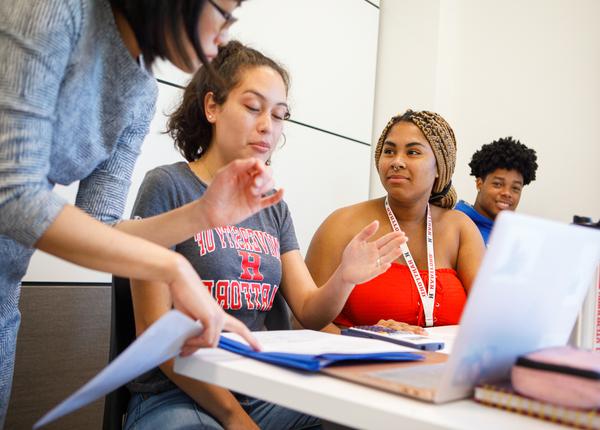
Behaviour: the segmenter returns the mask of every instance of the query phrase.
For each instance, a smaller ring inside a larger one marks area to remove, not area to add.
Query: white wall
[[[371,125],[374,94],[379,10],[364,0],[253,0],[243,3],[237,14],[240,20],[232,29],[232,36],[271,56],[289,69],[292,81],[290,96],[292,119],[307,124],[368,143],[372,134]],[[286,189],[285,198],[291,209],[302,253],[306,251],[313,233],[326,216],[335,209],[367,198],[370,150],[368,146],[288,122],[286,126],[287,144],[272,158],[277,186]],[[182,90],[160,84],[157,111],[134,172],[125,215],[130,213],[139,186],[146,171],[156,166],[180,160],[169,137],[160,133],[165,129],[166,116],[178,102]],[[110,275],[85,270],[61,261],[40,252],[36,252],[25,281],[97,282],[110,282]],[[157,77],[183,85],[190,78],[167,63],[159,63],[156,72]],[[76,185],[58,191],[74,201]]]
[[[538,151],[538,180],[524,189],[519,211],[567,222],[574,213],[600,218],[600,120],[600,27],[596,24],[600,13],[600,2],[593,0],[506,0],[501,2],[489,0],[430,0],[417,2],[405,0],[382,0],[374,129],[374,141],[390,115],[410,107],[434,110],[443,115],[453,127],[458,139],[458,158],[454,182],[460,197],[472,202],[475,197],[474,178],[469,176],[468,163],[475,149],[497,138],[511,135]],[[382,191],[377,178],[371,178],[371,195],[381,195]]]

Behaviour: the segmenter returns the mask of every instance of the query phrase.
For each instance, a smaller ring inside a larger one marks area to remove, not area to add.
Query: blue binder
[[[424,358],[422,354],[410,352],[389,352],[373,353],[339,354],[334,353],[317,355],[273,352],[261,352],[255,351],[247,345],[223,336],[220,337],[219,347],[225,350],[254,359],[286,367],[308,371],[316,372],[324,367],[337,364],[375,361],[376,362],[393,362],[418,361]]]

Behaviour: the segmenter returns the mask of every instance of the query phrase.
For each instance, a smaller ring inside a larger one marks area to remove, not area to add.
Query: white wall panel
[[[252,0],[243,3],[239,11],[240,22],[232,28],[231,35],[272,56],[288,68],[292,79],[290,98],[293,119],[366,142],[370,142],[377,51],[378,9],[363,0]]]
[[[253,0],[244,3],[239,10],[240,21],[232,28],[232,36],[266,53],[287,67],[292,79],[290,98],[293,119],[365,142],[370,142],[377,47],[378,9],[364,0]],[[317,226],[334,209],[366,199],[368,195],[369,147],[291,123],[286,123],[287,144],[273,159],[277,184],[286,188],[286,199],[292,211],[299,241],[304,254]],[[166,118],[180,100],[181,90],[160,83],[157,111],[135,169],[125,211],[125,217],[129,216],[137,191],[146,171],[156,166],[181,160],[169,137],[164,134]],[[25,281],[72,282],[109,282],[109,275],[81,268],[36,251]],[[165,62],[159,62],[154,69],[156,77],[184,86],[191,77]],[[57,191],[74,202],[77,183],[69,187],[60,187]]]
[[[287,144],[275,153],[272,160],[277,187],[285,190],[284,198],[290,207],[302,253],[304,255],[315,231],[325,218],[336,209],[368,199],[368,187],[370,147],[293,124],[286,124]]]
[[[439,0],[419,1],[389,1],[381,1],[375,95],[376,104],[374,108],[372,138],[372,154],[381,132],[391,117],[410,108],[417,110],[431,109],[435,99],[435,85],[437,61]],[[373,170],[370,179],[370,196],[375,197],[384,195],[385,191],[381,183],[372,160],[371,165]]]
[[[600,217],[600,193],[597,186],[600,182],[600,121],[600,27],[596,24],[600,13],[600,2],[593,0],[534,0],[526,2],[508,0],[501,3],[489,0],[460,0],[441,3],[441,20],[447,24],[440,31],[438,78],[436,107],[447,114],[457,132],[460,148],[455,182],[461,195],[473,203],[476,194],[473,177],[469,176],[468,164],[474,151],[497,138],[511,135],[537,151],[539,168],[536,181],[524,188],[519,211],[570,223],[573,214]]]
[[[600,217],[600,193],[596,187],[600,182],[600,147],[598,139],[600,132],[600,30],[596,22],[600,12],[600,2],[593,0],[534,0],[526,2],[511,0],[500,2],[492,0],[433,0],[417,2],[409,0],[382,0],[378,61],[374,136],[378,134],[392,112],[411,108],[436,110],[450,122],[457,136],[458,156],[454,182],[460,197],[473,202],[476,192],[468,164],[473,153],[484,144],[501,137],[512,135],[537,151],[539,168],[537,180],[524,189],[519,211],[567,222],[573,214]],[[371,192],[375,195],[381,191],[377,178],[372,175]]]

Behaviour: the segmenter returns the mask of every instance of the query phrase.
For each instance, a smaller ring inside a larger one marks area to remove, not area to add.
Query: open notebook
[[[282,331],[270,331],[254,333],[264,349],[260,352],[254,351],[244,342],[240,339],[234,340],[237,336],[230,334],[222,335],[219,343],[219,347],[231,352],[261,361],[298,370],[311,371],[318,371],[327,366],[361,362],[397,362],[418,361],[424,357],[420,354],[409,351],[404,347],[398,348],[380,341],[349,339],[336,335],[308,330],[286,330]]]

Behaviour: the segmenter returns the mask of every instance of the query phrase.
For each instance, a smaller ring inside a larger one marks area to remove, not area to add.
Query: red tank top
[[[348,299],[342,311],[334,322],[344,326],[369,325],[375,324],[381,319],[389,319],[414,325],[425,326],[425,317],[420,297],[408,267],[394,262],[388,271],[365,283],[356,285]],[[455,270],[443,268],[436,270],[436,295],[434,305],[434,326],[458,324],[466,299],[466,292]],[[428,272],[420,270],[420,274],[425,285],[428,283]]]

